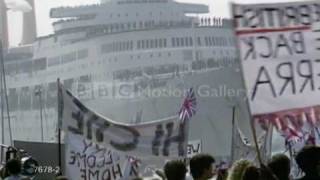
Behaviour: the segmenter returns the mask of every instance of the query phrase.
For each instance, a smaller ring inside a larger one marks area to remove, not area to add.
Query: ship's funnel
[[[35,11],[34,0],[24,0],[27,1],[30,6],[31,6],[32,10],[28,12],[23,13],[23,26],[22,31],[23,29],[21,45],[30,44],[32,44],[35,40],[37,35],[36,26]]]
[[[3,48],[6,49],[8,48],[9,44],[8,31],[7,14],[7,8],[5,3],[4,0],[0,0],[0,39],[2,42]]]
[[[9,9],[13,11],[15,11],[28,12],[32,10],[32,7],[31,6],[27,1],[23,0],[5,0],[5,2],[7,9]]]

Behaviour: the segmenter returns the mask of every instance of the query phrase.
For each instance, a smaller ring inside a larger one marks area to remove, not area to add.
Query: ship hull
[[[244,95],[245,93],[239,71],[235,68],[231,66],[208,71],[196,72],[190,72],[182,74],[176,74],[166,78],[163,81],[162,87],[150,88],[150,86],[143,88],[134,88],[134,82],[90,82],[92,89],[83,90],[82,86],[88,86],[88,84],[77,84],[77,86],[72,88],[72,92],[76,95],[90,108],[98,113],[115,121],[125,123],[135,123],[151,121],[163,118],[177,114],[183,99],[185,90],[189,88],[194,88],[197,96],[197,110],[196,114],[190,121],[189,140],[201,140],[203,152],[212,153],[218,156],[229,156],[231,151],[232,121],[232,107],[236,106],[236,119],[246,134],[250,134],[248,130],[249,124],[248,111]],[[11,113],[12,117],[13,137],[15,139],[30,141],[41,141],[41,134],[40,111],[20,111]],[[56,141],[57,113],[56,108],[48,108],[44,111],[43,124],[45,141]],[[101,90],[97,94],[97,87],[102,84],[107,85],[105,89]]]

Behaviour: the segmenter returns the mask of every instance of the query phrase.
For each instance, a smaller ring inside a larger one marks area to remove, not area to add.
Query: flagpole
[[[2,74],[0,76],[1,76],[0,79],[0,89],[1,93],[0,91],[1,95],[0,93],[1,101],[1,123],[2,139],[1,143],[4,144],[5,144],[5,129],[4,124],[5,126],[4,120],[5,122],[4,117],[4,98],[3,93],[4,89],[3,91],[3,85],[2,87],[3,82],[1,81],[3,81]],[[2,57],[1,55],[0,59]]]
[[[231,147],[231,161],[234,161],[234,152],[233,154],[234,148],[234,142],[235,144],[234,140],[235,124],[235,115],[236,107],[235,104],[232,108],[232,132]]]
[[[62,119],[60,114],[61,112],[60,113],[60,108],[62,108],[60,103],[61,95],[62,95],[60,91],[61,91],[60,83],[60,79],[58,77],[57,82],[57,86],[58,102],[57,101],[58,108],[58,117],[57,121],[58,120],[57,124],[58,128],[58,162],[59,170],[58,175],[62,175],[62,163],[61,148],[62,150],[61,145],[61,125]]]
[[[10,143],[11,147],[13,145],[12,136],[11,122],[10,117],[9,107],[8,102],[8,98],[6,82],[5,71],[4,63],[3,48],[2,43],[2,39],[0,39],[0,51],[1,69],[1,82],[2,95],[0,96],[3,97],[3,94],[6,102],[6,107],[8,123]],[[4,100],[2,97],[1,101],[2,104]],[[4,122],[4,119],[3,120]]]

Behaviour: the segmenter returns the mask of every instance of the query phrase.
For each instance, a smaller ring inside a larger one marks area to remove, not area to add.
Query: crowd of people
[[[259,167],[249,160],[239,160],[233,163],[230,169],[215,169],[215,159],[211,155],[205,154],[198,154],[191,158],[189,164],[190,173],[193,179],[194,180],[207,180],[211,179],[222,180],[294,180],[290,175],[291,169],[291,160],[284,154],[276,154],[265,164],[260,164]],[[296,180],[320,180],[320,147],[314,146],[306,146],[296,155],[295,160],[302,172],[302,177]],[[166,163],[163,170],[166,180],[187,180],[186,174],[188,169],[184,162],[179,160],[173,160]]]
[[[192,180],[208,180],[212,179],[221,180],[294,180],[290,175],[291,169],[291,160],[284,154],[276,154],[265,164],[260,164],[259,167],[249,160],[242,159],[233,163],[229,169],[216,168],[214,157],[208,154],[199,154],[192,157],[189,162],[189,167],[187,166],[185,161],[179,160],[172,160],[167,162],[164,166],[163,170],[156,173],[163,179],[161,180],[188,180],[187,174],[190,174]],[[320,180],[320,147],[316,146],[305,146],[295,157],[295,161],[303,173],[302,178],[296,180]],[[4,180],[25,180],[19,175],[21,172],[21,164],[19,160],[15,159],[11,159],[5,164],[6,174]],[[55,180],[67,180],[69,179],[63,176],[58,176]],[[133,180],[143,180],[143,178],[137,178]]]

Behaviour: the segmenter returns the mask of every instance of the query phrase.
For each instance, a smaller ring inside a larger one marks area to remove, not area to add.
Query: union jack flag
[[[193,89],[194,88],[190,88],[187,92],[181,108],[179,112],[179,117],[182,121],[191,119],[192,116],[196,113],[196,109],[197,105],[195,93]]]
[[[290,142],[290,141],[292,142],[296,142],[302,139],[303,139],[304,136],[302,132],[301,131],[294,128],[289,127],[287,128],[286,129],[281,131],[280,134],[280,135],[284,137],[286,141]]]

